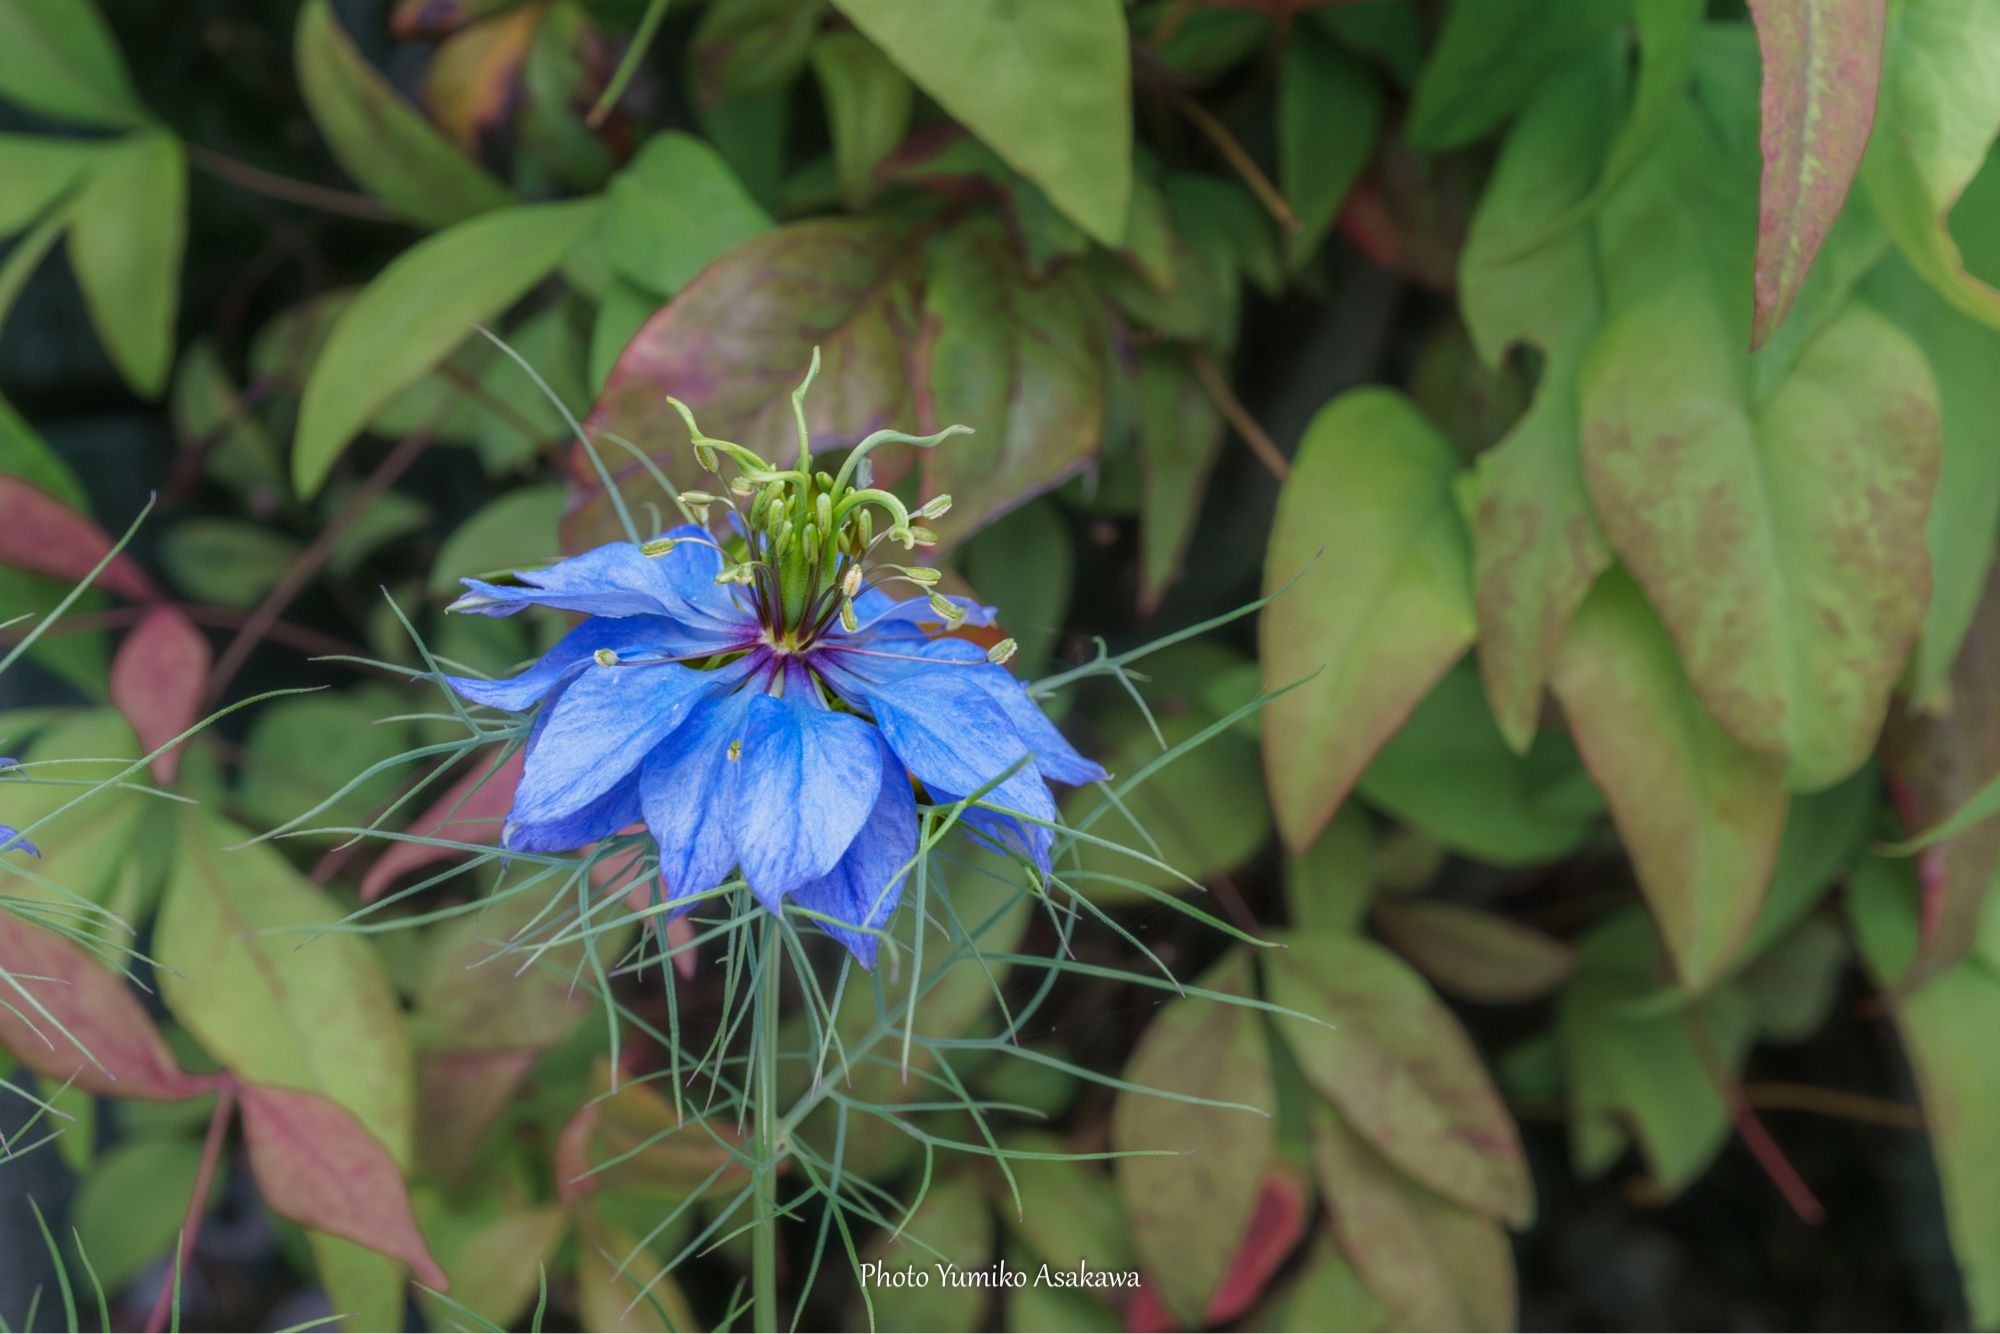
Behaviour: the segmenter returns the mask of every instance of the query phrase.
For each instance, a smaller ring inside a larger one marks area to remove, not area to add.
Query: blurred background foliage
[[[873,1292],[883,1328],[1451,1328],[2000,1325],[2000,915],[1981,912],[2000,859],[2000,591],[1989,581],[2000,502],[2000,169],[2000,9],[1978,0],[1799,5],[1692,0],[98,0],[0,0],[0,615],[48,612],[157,492],[137,537],[2,684],[0,812],[47,855],[7,854],[0,932],[12,1118],[65,1133],[0,1165],[0,1314],[17,1326],[40,1284],[31,1196],[90,1260],[124,1326],[152,1311],[185,1220],[202,1220],[184,1278],[192,1322],[268,1328],[340,1310],[358,1327],[706,1328],[734,1311],[745,1239],[695,1246],[727,1147],[683,1134],[657,1074],[668,1015],[658,971],[589,981],[581,949],[528,972],[488,964],[516,909],[431,920],[499,880],[491,858],[318,835],[230,850],[338,794],[314,821],[489,843],[511,779],[459,756],[418,649],[495,673],[547,646],[560,617],[445,618],[459,576],[529,566],[663,520],[661,480],[696,485],[670,391],[718,435],[773,448],[809,350],[825,354],[812,427],[834,449],[879,426],[979,432],[882,474],[911,496],[954,495],[939,563],[1002,613],[1030,679],[1283,592],[1259,615],[1144,664],[1157,731],[1105,680],[1076,692],[1063,725],[1119,774],[1215,729],[1132,797],[1123,830],[1208,886],[1203,907],[1284,950],[1247,951],[1146,899],[1129,864],[1080,862],[1121,931],[1093,931],[1021,1042],[1048,1063],[955,1061],[1015,1151],[1193,1150],[1108,1163],[924,1158],[917,1140],[873,1124],[846,1145],[848,1169],[921,1206],[905,1237],[855,1236],[858,1257],[1140,1270],[1145,1289]],[[923,1006],[928,1037],[996,1031],[985,980]],[[803,1307],[806,1328],[870,1319],[836,1250]],[[1261,997],[1333,1027],[1132,985],[1152,956],[1209,991]],[[676,981],[677,1023],[713,1027],[727,980],[705,959]],[[882,1081],[928,1134],[973,1140],[969,1118]],[[295,938],[417,884],[364,922],[408,929]],[[1124,1094],[1073,1070],[1273,1113]],[[67,811],[62,776],[134,780]],[[1027,953],[1058,943],[1048,920],[1004,924]],[[257,699],[183,746],[167,743],[216,706]],[[646,1274],[692,1252],[641,1304],[624,1265]],[[1256,718],[1217,727],[1261,688],[1283,692]],[[36,1020],[94,1040],[88,1066]]]

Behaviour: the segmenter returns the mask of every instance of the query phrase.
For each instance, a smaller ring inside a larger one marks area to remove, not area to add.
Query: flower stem
[[[777,1186],[780,1145],[776,1047],[779,1039],[780,968],[782,952],[782,921],[775,913],[767,915],[755,1024],[756,1046],[752,1093],[755,1103],[755,1216],[752,1259],[753,1325],[762,1334],[773,1334],[778,1328],[777,1268]]]

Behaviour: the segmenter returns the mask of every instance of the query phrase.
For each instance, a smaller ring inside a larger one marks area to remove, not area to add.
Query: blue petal
[[[879,588],[870,588],[862,591],[854,601],[858,625],[853,637],[908,638],[921,637],[928,629],[945,627],[948,623],[930,604],[927,596],[898,600]],[[967,612],[963,624],[982,627],[994,624],[996,609],[959,596],[945,595],[947,601]]]
[[[20,838],[16,829],[0,825],[0,851],[24,851],[31,855],[38,857],[41,855],[37,847],[26,839]]]
[[[918,838],[914,795],[905,774],[892,756],[885,756],[881,780],[871,812],[841,859],[828,874],[794,889],[793,902],[833,920],[817,922],[818,926],[845,946],[865,969],[874,967],[880,937],[858,927],[882,929],[895,915]]]
[[[829,658],[828,679],[846,694],[851,683],[869,678],[900,691],[923,691],[938,676],[947,674],[975,684],[1002,712],[1024,748],[1034,753],[1036,769],[1046,778],[1075,785],[1100,781],[1109,776],[1102,767],[1075,750],[1027,693],[1027,688],[1002,666],[985,661],[985,651],[968,641],[948,637],[917,642],[898,642],[882,651],[906,656],[876,657],[844,652],[837,646],[824,651],[820,657]],[[856,684],[853,689],[864,693],[867,687]]]
[[[639,822],[641,818],[640,787],[637,775],[628,775],[608,791],[574,812],[547,821],[514,823],[511,816],[503,836],[503,845],[510,850],[524,852],[561,852],[583,847],[613,835]]]
[[[834,712],[823,703],[802,671],[793,671],[783,697],[760,695],[749,706],[744,728],[735,833],[739,862],[750,886],[767,909],[778,911],[784,896],[803,883],[827,874],[852,842],[873,808],[884,762],[874,728],[853,714]]]
[[[1052,797],[1004,710],[966,671],[954,668],[919,673],[878,683],[835,669],[826,671],[828,681],[850,698],[857,697],[872,711],[893,752],[939,801],[980,791],[1014,766],[1013,772],[981,798],[986,802],[1046,817],[1053,814]]]
[[[513,712],[524,712],[591,663],[596,652],[608,648],[623,658],[647,655],[678,657],[730,647],[735,641],[688,628],[660,615],[588,618],[573,629],[533,666],[514,677],[500,680],[444,676],[445,684],[469,701]]]
[[[646,821],[658,845],[660,871],[672,900],[682,899],[719,885],[737,863],[734,835],[737,786],[740,765],[727,757],[731,745],[742,738],[745,714],[756,694],[742,689],[736,693],[702,701],[688,716],[686,722],[646,759],[641,797]]]
[[[516,573],[524,586],[497,585],[469,578],[463,581],[470,592],[452,606],[457,610],[504,617],[531,605],[543,605],[600,616],[666,615],[690,624],[724,627],[754,623],[729,587],[715,584],[713,576],[721,570],[721,556],[704,530],[683,526],[669,534],[681,543],[661,556],[646,556],[635,543],[612,543],[541,569]]]
[[[1045,879],[1050,872],[1054,831],[1046,825],[1024,821],[974,807],[965,811],[961,819],[978,837],[1002,851],[1023,854]],[[1052,822],[1056,819],[1056,807],[1047,787],[1043,785],[1039,799],[1030,799],[1016,806],[1024,814]],[[946,794],[935,797],[939,802],[950,803],[960,798]]]
[[[581,673],[537,719],[511,820],[538,825],[575,812],[610,789],[639,766],[648,754],[677,728],[698,700],[736,685],[761,659],[754,653],[725,668],[705,672],[676,664],[595,666]]]

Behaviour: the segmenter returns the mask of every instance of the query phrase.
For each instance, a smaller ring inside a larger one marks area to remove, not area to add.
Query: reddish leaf
[[[1886,0],[1840,0],[1836,3],[1790,0],[1748,0],[1763,59],[1760,145],[1763,159],[1755,281],[1754,345],[1762,343],[1783,321],[1803,285],[1810,266],[1845,201],[1872,129],[1881,69]]]
[[[0,1043],[34,1073],[96,1095],[159,1101],[184,1100],[209,1090],[213,1081],[182,1072],[146,1011],[125,981],[69,940],[0,911]]]
[[[689,404],[707,435],[739,442],[774,459],[791,457],[797,451],[789,399],[817,344],[824,360],[806,409],[808,425],[821,449],[850,444],[880,426],[913,429],[919,417],[910,358],[916,318],[916,272],[923,241],[896,226],[874,221],[823,219],[786,226],[745,243],[710,265],[639,331],[618,359],[585,423],[599,440],[613,432],[643,449],[672,476],[691,477],[695,470],[683,424],[661,401],[669,393]],[[616,536],[596,470],[579,446],[571,462],[577,493],[563,534],[570,550]],[[643,467],[613,444],[600,452],[616,477],[642,479]]]
[[[1157,1283],[1147,1279],[1132,1296],[1125,1315],[1127,1334],[1169,1334],[1182,1328],[1160,1300]]]
[[[149,753],[187,730],[197,719],[212,659],[208,642],[184,611],[174,605],[162,605],[151,608],[125,638],[113,662],[109,682],[111,700],[127,717],[143,748]],[[173,783],[181,756],[178,748],[154,757],[151,771],[160,784]]]
[[[1208,1324],[1226,1324],[1244,1313],[1258,1298],[1271,1278],[1303,1236],[1308,1222],[1308,1197],[1304,1182],[1286,1172],[1272,1172],[1264,1178],[1243,1240],[1223,1282],[1210,1299],[1205,1315]]]
[[[503,819],[511,807],[522,769],[525,752],[517,752],[495,769],[490,763],[478,761],[404,831],[410,835],[467,843],[496,843]],[[374,862],[362,882],[360,893],[363,903],[378,899],[394,881],[412,871],[462,854],[450,848],[415,842],[396,842]]]
[[[74,511],[49,494],[15,477],[0,476],[0,564],[74,583],[86,577],[114,544],[92,520]],[[97,577],[94,585],[136,601],[151,601],[160,595],[148,576],[124,553],[118,554]]]
[[[1900,711],[1891,715],[1882,748],[1892,799],[1907,828],[1918,831],[1936,825],[2000,776],[2000,569],[1990,576],[1950,677],[1950,706],[1940,717]],[[1990,819],[1922,849],[1917,862],[1921,892],[1920,941],[1903,987],[1912,987],[1962,959],[1975,942],[1983,904],[2000,858],[2000,819]]]
[[[494,1050],[461,1050],[422,1054],[418,1069],[419,1115],[417,1119],[418,1160],[437,1178],[452,1185],[463,1184],[471,1176],[482,1140],[498,1120],[542,1052],[526,1047]]]
[[[302,1225],[350,1240],[407,1263],[421,1281],[440,1292],[449,1288],[448,1278],[431,1253],[413,1217],[406,1185],[388,1150],[351,1114],[322,1096],[301,1091],[246,1085],[242,1087],[243,1127],[251,1168],[267,1205]]]

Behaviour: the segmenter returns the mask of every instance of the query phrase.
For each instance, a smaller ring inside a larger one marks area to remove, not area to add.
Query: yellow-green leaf
[[[1099,242],[1114,247],[1122,240],[1132,179],[1132,134],[1128,30],[1120,0],[898,0],[835,0],[838,7],[930,96],[1048,194],[1053,203]]]
[[[446,358],[481,321],[493,319],[553,270],[601,216],[601,200],[517,206],[477,217],[422,241],[392,262],[340,312],[315,363],[302,400],[293,460],[293,480],[302,497],[316,493],[339,453],[393,396]]]
[[[1605,575],[1577,614],[1550,678],[1586,765],[1602,790],[1682,980],[1698,989],[1719,975],[1735,958],[1757,917],[1777,854],[1787,803],[1780,762],[1748,752],[1709,716],[1693,693],[1661,624],[1629,577],[1617,570]]]
[[[300,92],[338,161],[353,178],[400,215],[428,226],[443,226],[510,202],[505,188],[486,171],[457,151],[366,61],[334,16],[329,0],[308,0],[299,17],[294,46]]]
[[[153,398],[163,390],[172,361],[182,259],[186,236],[186,160],[180,141],[164,129],[136,133],[99,151],[70,207],[69,254],[92,322],[115,366],[138,393]]]
[[[1280,497],[1265,564],[1265,591],[1292,585],[1262,612],[1258,636],[1266,690],[1298,686],[1270,703],[1264,717],[1265,765],[1279,831],[1293,849],[1307,848],[1339,807],[1369,759],[1472,640],[1474,623],[1466,536],[1450,491],[1456,463],[1449,447],[1403,397],[1372,388],[1346,394],[1321,411],[1309,427]]]

